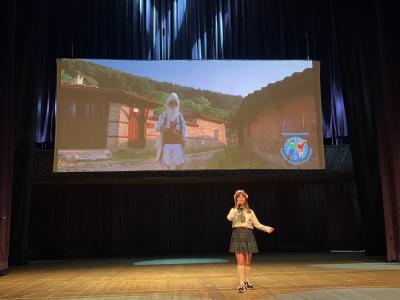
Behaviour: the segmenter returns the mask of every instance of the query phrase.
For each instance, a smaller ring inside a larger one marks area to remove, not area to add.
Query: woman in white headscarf
[[[182,114],[180,111],[180,101],[178,95],[175,93],[171,93],[168,97],[165,106],[166,109],[164,113],[160,114],[157,124],[156,130],[160,132],[160,147],[157,156],[164,169],[182,169],[184,162],[184,155],[183,150],[186,138],[186,125]]]

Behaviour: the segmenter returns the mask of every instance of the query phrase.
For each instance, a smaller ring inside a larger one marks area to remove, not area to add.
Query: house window
[[[214,130],[214,138],[217,139],[219,138],[219,130]]]

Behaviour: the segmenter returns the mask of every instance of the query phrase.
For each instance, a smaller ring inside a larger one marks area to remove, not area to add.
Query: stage
[[[367,257],[362,253],[328,253],[282,254],[272,253],[254,256],[251,280],[256,289],[240,294],[236,293],[237,277],[235,261],[233,256],[222,255],[204,256],[145,257],[141,258],[53,260],[43,261],[31,261],[28,266],[10,268],[9,274],[0,278],[0,299],[325,299],[400,299],[400,263],[385,263],[382,257]]]

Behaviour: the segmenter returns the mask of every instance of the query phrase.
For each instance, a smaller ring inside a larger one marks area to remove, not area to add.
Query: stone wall
[[[208,140],[215,140],[219,143],[225,145],[227,144],[225,128],[225,124],[223,122],[222,124],[213,122],[198,118],[200,119],[196,119],[197,127],[191,126],[187,126],[187,137],[192,138],[201,139],[205,141]]]
[[[107,133],[107,149],[114,151],[121,149],[127,148],[128,141],[129,119],[129,114],[130,106],[120,103],[110,102],[109,107],[109,113]]]
[[[298,132],[309,132],[309,135],[305,137],[310,147],[314,149],[315,153],[320,153],[316,150],[322,146],[319,140],[316,132],[317,124],[317,116],[315,111],[314,100],[313,96],[302,96],[287,102],[283,105],[257,116],[248,125],[248,129],[244,128],[243,137],[243,146],[267,161],[273,162],[276,167],[287,168],[287,163],[281,158],[280,150],[289,136],[282,135],[283,130],[285,133]],[[320,163],[317,155],[313,155],[307,165],[297,166],[300,168],[318,167]]]

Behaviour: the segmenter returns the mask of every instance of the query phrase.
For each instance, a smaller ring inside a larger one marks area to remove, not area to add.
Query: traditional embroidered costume
[[[156,128],[157,131],[160,131],[160,142],[157,157],[163,167],[174,169],[178,166],[182,166],[185,162],[183,149],[186,138],[186,125],[183,116],[179,111],[179,98],[174,92],[168,96],[165,106],[166,106],[166,111],[159,116]],[[170,104],[171,102],[175,102],[176,106],[171,108]],[[165,130],[161,130],[161,126],[165,126]]]

